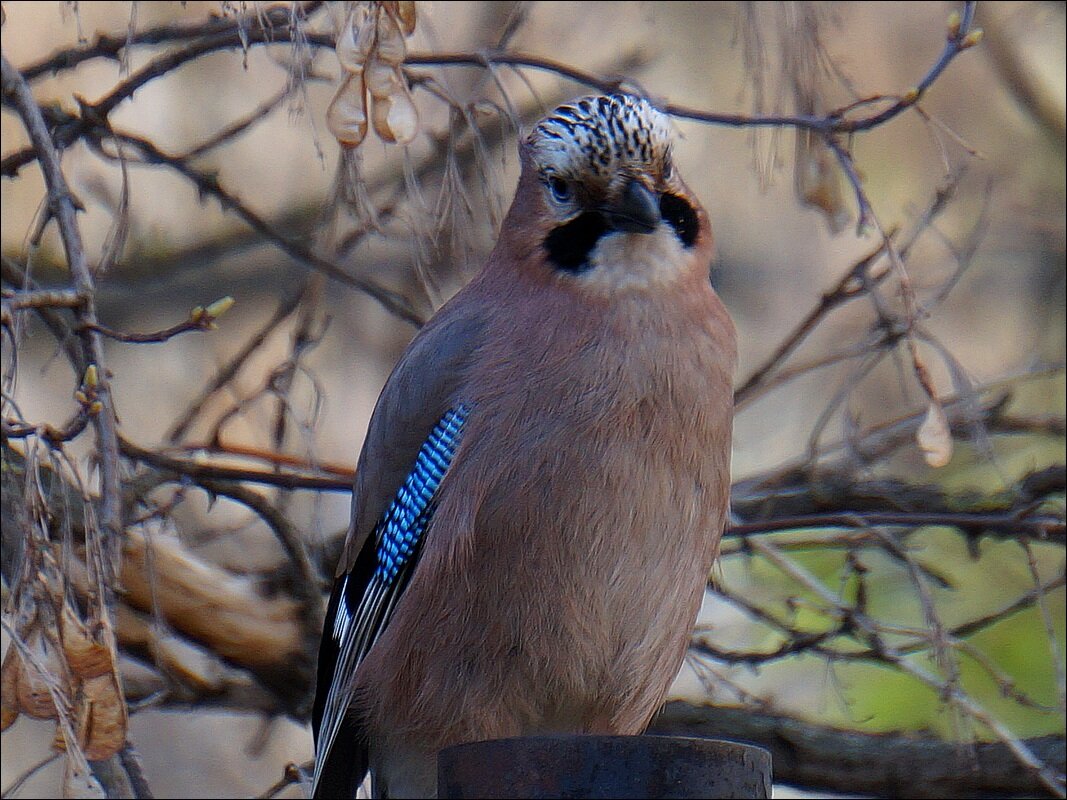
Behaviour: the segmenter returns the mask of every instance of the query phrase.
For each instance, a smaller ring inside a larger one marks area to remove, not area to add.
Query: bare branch
[[[101,494],[100,521],[111,542],[106,546],[113,558],[118,551],[117,539],[122,535],[121,500],[118,442],[114,410],[100,338],[91,328],[97,324],[95,305],[95,282],[87,263],[76,218],[76,210],[53,143],[42,115],[26,82],[4,57],[2,61],[2,78],[4,97],[10,96],[26,128],[44,173],[51,210],[59,226],[76,293],[86,299],[84,304],[75,309],[76,319],[85,329],[81,335],[86,362],[96,365],[98,385],[97,394],[102,409],[94,417],[101,470]]]
[[[886,797],[932,798],[990,796],[1052,796],[1047,787],[1016,762],[1008,747],[999,742],[983,742],[969,746],[909,733],[871,734],[831,729],[757,709],[701,706],[675,701],[653,720],[649,732],[666,735],[690,735],[737,739],[767,747],[772,753],[776,781],[823,791],[871,794]],[[1041,759],[1062,771],[1065,765],[1064,739],[1058,736],[1046,736],[1026,743]]]

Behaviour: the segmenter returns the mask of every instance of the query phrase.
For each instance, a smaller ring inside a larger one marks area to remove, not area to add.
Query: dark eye
[[[572,196],[572,187],[567,181],[557,176],[553,176],[548,179],[548,185],[554,199],[557,203],[565,203],[571,200]]]

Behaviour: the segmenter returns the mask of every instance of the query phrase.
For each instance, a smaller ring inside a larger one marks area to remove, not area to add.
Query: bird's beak
[[[602,215],[609,226],[614,230],[632,233],[652,233],[656,228],[660,220],[659,198],[636,179],[630,179],[619,201],[615,204],[600,209]]]

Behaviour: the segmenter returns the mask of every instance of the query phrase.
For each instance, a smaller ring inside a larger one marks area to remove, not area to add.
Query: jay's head
[[[611,291],[626,287],[641,287],[667,283],[694,269],[706,272],[711,250],[711,236],[707,215],[673,167],[670,120],[642,98],[622,94],[587,97],[562,105],[538,123],[520,146],[523,170],[514,211],[524,233],[537,239],[543,259],[536,259],[549,269],[591,289]]]

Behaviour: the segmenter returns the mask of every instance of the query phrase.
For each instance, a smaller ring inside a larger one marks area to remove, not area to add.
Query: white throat
[[[675,231],[666,222],[661,222],[656,230],[650,234],[614,232],[603,235],[589,255],[589,267],[573,277],[584,287],[599,293],[612,294],[622,291],[646,289],[672,283],[682,275],[688,256]]]

